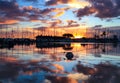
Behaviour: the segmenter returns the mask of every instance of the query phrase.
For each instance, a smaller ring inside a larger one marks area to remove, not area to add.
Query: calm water
[[[31,45],[15,45],[11,47],[7,48],[4,46],[0,45],[0,83],[120,83],[120,45],[118,44],[96,44],[88,43],[90,44],[80,43],[71,43],[67,44],[58,45],[54,47],[54,45],[41,46],[35,45],[37,44]]]

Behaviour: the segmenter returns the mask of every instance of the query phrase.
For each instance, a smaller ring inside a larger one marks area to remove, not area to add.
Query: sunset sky
[[[68,32],[72,33],[74,29],[74,33],[78,34],[81,33],[82,31],[78,30],[82,28],[82,29],[96,26],[108,27],[115,26],[120,26],[120,0],[0,0],[0,25],[9,25],[13,27],[17,27],[18,26],[21,28],[31,28],[35,30],[38,29],[45,30],[51,32],[50,34],[54,32],[50,31],[54,28],[56,28],[56,32],[57,32],[60,34]],[[79,33],[77,33],[78,31]]]

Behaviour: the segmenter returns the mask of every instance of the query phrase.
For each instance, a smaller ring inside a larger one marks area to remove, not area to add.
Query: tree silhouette
[[[63,37],[69,38],[74,37],[73,35],[69,33],[65,33],[64,35],[63,33]]]
[[[106,35],[106,31],[103,31],[101,37],[102,35],[104,39],[105,38],[107,34]]]

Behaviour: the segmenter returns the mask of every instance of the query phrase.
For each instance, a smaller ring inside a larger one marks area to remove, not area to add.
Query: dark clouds
[[[41,12],[44,16],[45,15],[49,13],[50,11],[51,13],[54,8],[45,8],[47,9],[41,10]]]
[[[46,19],[47,20],[53,18],[54,16],[50,16],[53,15],[50,13],[54,13],[55,14],[52,14],[56,16],[54,17],[62,16],[60,15],[64,14],[65,11],[69,9],[67,8],[47,8],[45,9],[35,8],[32,6],[28,6],[20,7],[18,3],[17,4],[16,0],[0,0],[0,24],[12,24],[17,23],[21,21],[34,21]],[[31,1],[33,0],[29,0]]]
[[[0,0],[0,10],[5,10],[9,11],[18,9],[18,5],[15,0],[6,1],[8,0],[4,1],[6,0]]]
[[[17,0],[0,0],[0,24],[12,24],[17,23],[21,21],[30,21],[45,20],[49,20],[55,18],[57,18],[63,15],[66,11],[70,9],[71,7],[67,8],[69,7],[59,8],[50,8],[47,6],[52,5],[65,4],[69,4],[70,6],[70,4],[74,5],[78,2],[75,2],[78,0],[50,0],[46,1],[46,3],[47,7],[43,9],[37,8],[32,7],[34,6],[24,6],[24,7],[19,5],[17,2]],[[120,0],[86,0],[86,2],[89,2],[91,5],[92,6],[88,5],[88,6],[86,5],[82,7],[84,8],[80,8],[76,13],[77,13],[77,17],[81,18],[81,17],[90,15],[94,15],[95,17],[104,18],[111,18],[120,16]],[[25,1],[25,3],[28,2],[35,2],[39,0],[22,0],[20,1]],[[69,21],[68,24],[69,26],[73,25],[77,25],[76,24]],[[85,3],[85,1],[83,2],[78,3],[81,4],[89,4],[87,3]],[[71,4],[74,3],[75,3],[75,4]],[[53,24],[55,24],[54,22]]]
[[[32,6],[19,7],[19,6],[15,0],[0,0],[0,24],[12,24],[16,23],[20,21],[26,21],[39,20],[39,19],[44,17],[42,17],[43,13],[44,15],[50,12],[51,12],[49,8],[49,12],[47,9],[43,10],[38,9],[40,8],[35,8]]]
[[[21,13],[19,11],[19,9],[18,5],[15,0],[6,1],[8,0],[4,1],[6,0],[0,0],[0,23],[4,22],[6,20],[11,20],[15,22],[16,20],[15,16],[16,16],[17,13]]]
[[[46,4],[47,5],[56,5],[57,4],[57,0],[49,0],[51,1],[47,1]]]
[[[86,7],[82,9],[79,9],[77,13],[77,17],[78,17],[82,18],[80,17],[93,14],[97,17],[102,18],[109,18],[116,17],[120,16],[120,0],[89,0],[92,5],[91,7]]]
[[[81,26],[76,22],[78,21],[71,20],[67,20],[68,25],[66,26],[71,27],[76,27]]]
[[[86,5],[82,7],[84,8],[80,8],[77,12],[77,17],[81,17],[80,18],[84,16],[93,15],[96,17],[103,18],[111,18],[120,16],[120,0],[84,0],[86,1],[82,0],[84,1],[80,0],[82,1],[72,0],[48,0],[50,1],[46,1],[46,5],[49,6],[53,5],[66,4],[70,4],[68,5],[72,4],[71,6],[76,4],[77,5],[78,2],[80,4],[78,5],[86,4]],[[74,2],[75,4],[73,4]]]
[[[61,20],[57,19],[51,22],[49,22],[47,23],[51,26],[49,27],[59,27],[63,28],[70,27],[76,27],[80,26],[78,22],[77,24],[77,21],[72,20],[68,20],[65,22],[64,22]]]
[[[78,10],[77,15],[78,17],[82,17],[82,16],[86,15],[86,16],[94,13],[97,12],[95,8],[93,7],[86,7],[82,9],[80,9]]]
[[[59,20],[53,21],[55,22],[50,22],[51,26],[49,27],[55,27],[60,26],[58,25],[62,23],[62,21],[58,19]]]

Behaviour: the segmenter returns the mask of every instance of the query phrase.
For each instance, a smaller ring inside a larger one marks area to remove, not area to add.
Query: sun
[[[84,36],[76,35],[73,37],[78,38],[82,38]]]

